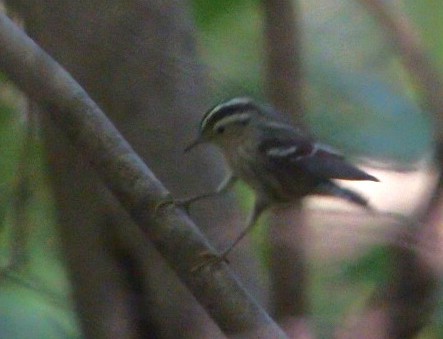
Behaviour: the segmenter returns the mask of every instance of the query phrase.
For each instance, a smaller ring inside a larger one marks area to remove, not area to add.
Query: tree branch
[[[85,155],[108,187],[200,302],[211,315],[224,332],[229,334],[243,332],[255,337],[258,333],[265,337],[286,337],[281,330],[246,292],[225,265],[208,270],[191,273],[191,269],[203,251],[213,250],[190,219],[180,210],[173,208],[163,208],[156,214],[157,204],[168,197],[168,192],[132,149],[100,109],[74,79],[58,64],[42,50],[4,15],[0,15],[0,69],[23,91],[49,113],[52,120],[65,132],[77,149]],[[64,115],[57,114],[60,110]]]

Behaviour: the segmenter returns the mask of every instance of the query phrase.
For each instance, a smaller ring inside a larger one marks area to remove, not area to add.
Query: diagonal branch
[[[244,290],[229,270],[224,266],[191,274],[191,270],[202,251],[213,250],[190,219],[182,212],[174,208],[163,208],[157,214],[155,209],[159,202],[168,197],[168,192],[132,149],[100,109],[72,77],[58,64],[42,50],[4,15],[0,15],[0,69],[23,91],[49,113],[52,120],[65,132],[77,149],[85,155],[108,187],[192,292],[225,333],[231,334],[245,331],[260,331],[260,335],[268,337],[286,337],[282,331]],[[63,115],[55,113],[62,110]],[[247,333],[255,337],[252,332]]]

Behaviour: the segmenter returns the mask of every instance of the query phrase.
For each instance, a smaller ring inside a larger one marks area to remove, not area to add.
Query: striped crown
[[[201,132],[213,129],[222,124],[226,124],[230,123],[246,121],[250,119],[251,115],[251,111],[260,112],[260,108],[252,99],[244,97],[240,97],[238,98],[234,98],[230,100],[215,106],[206,112],[201,121],[200,126],[200,132]]]

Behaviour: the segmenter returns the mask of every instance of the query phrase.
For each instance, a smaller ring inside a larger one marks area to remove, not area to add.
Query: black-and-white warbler
[[[202,118],[198,138],[185,150],[187,151],[199,144],[212,143],[220,148],[232,172],[221,184],[215,192],[202,195],[184,201],[182,205],[188,205],[197,200],[224,192],[230,188],[237,179],[241,179],[252,188],[256,196],[255,205],[244,229],[233,242],[215,261],[225,260],[227,256],[234,247],[249,231],[253,227],[263,211],[277,204],[291,202],[309,195],[324,195],[337,197],[367,208],[367,200],[359,194],[338,185],[331,179],[379,181],[378,179],[346,162],[342,155],[328,146],[316,142],[291,126],[276,119],[272,109],[260,105],[248,98],[235,98],[211,108]]]

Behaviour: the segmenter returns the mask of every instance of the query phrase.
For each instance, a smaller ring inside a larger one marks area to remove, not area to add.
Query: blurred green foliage
[[[262,64],[261,56],[262,52],[261,21],[260,1],[256,0],[236,1],[200,1],[196,0],[194,8],[194,13],[199,30],[197,34],[201,55],[208,68],[209,81],[214,103],[235,96],[242,96],[249,95],[255,97],[263,97],[263,92],[261,87],[262,77]]]
[[[42,293],[38,290],[34,290],[28,286],[23,286],[22,282],[18,281],[4,281],[1,286],[0,297],[0,302],[2,306],[0,313],[0,331],[2,338],[32,338],[39,339],[50,338],[54,339],[67,338],[78,338],[79,336],[72,322],[72,314],[67,315],[67,310],[55,306],[48,302],[48,296]]]
[[[244,0],[240,1],[234,0],[218,0],[214,1],[200,0],[194,0],[193,3],[194,16],[197,24],[203,31],[211,30],[211,27],[215,27],[215,24],[220,18],[225,16],[230,17],[235,17],[236,13],[251,13],[250,10],[260,4],[260,0]],[[246,17],[242,14],[242,18]]]
[[[59,240],[55,229],[53,205],[46,181],[42,164],[42,149],[35,138],[30,144],[25,136],[29,126],[27,117],[20,112],[20,105],[14,104],[21,102],[20,95],[13,90],[4,78],[0,76],[0,98],[0,223],[0,303],[2,307],[0,314],[0,337],[5,338],[73,338],[79,337],[70,297],[70,287],[59,252]]]
[[[388,278],[390,271],[390,254],[391,252],[387,247],[378,245],[375,246],[356,261],[351,261],[342,266],[342,270],[341,275],[348,281],[352,283],[356,283],[364,278],[365,283],[374,285],[378,283],[384,284],[388,282]]]
[[[420,27],[419,35],[423,42],[426,49],[430,52],[429,55],[432,60],[438,68],[441,73],[443,73],[443,42],[441,38],[441,35],[443,31],[443,6],[439,1],[433,0],[423,0],[419,1],[409,0],[403,0],[402,3],[406,13],[418,27]]]

